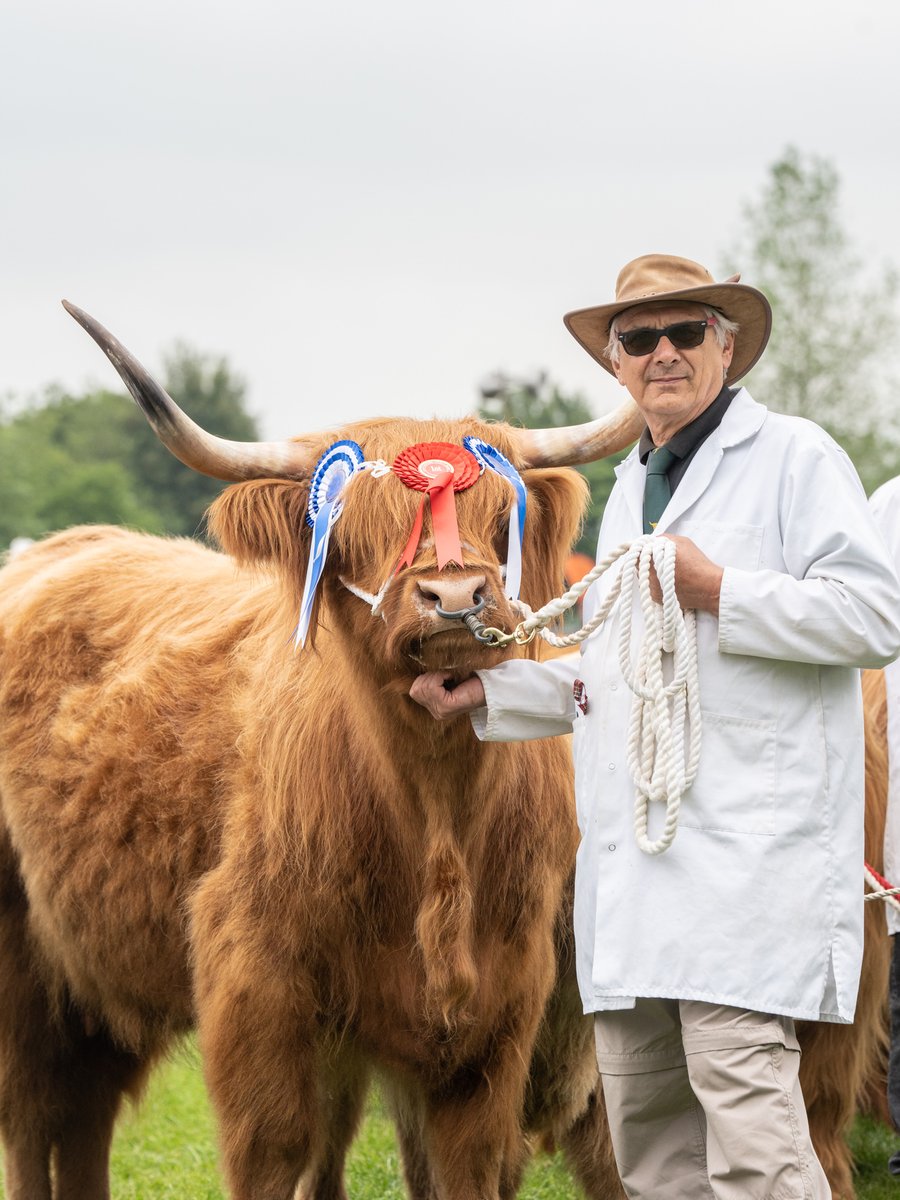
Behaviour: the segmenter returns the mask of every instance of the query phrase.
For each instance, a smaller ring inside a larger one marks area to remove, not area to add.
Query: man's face
[[[629,356],[620,344],[619,362],[613,366],[619,382],[626,387],[645,417],[656,445],[667,440],[706,409],[723,387],[724,371],[732,361],[733,337],[729,334],[724,348],[720,347],[714,329],[709,325],[702,343],[694,348],[678,350],[664,335],[653,352],[640,356]],[[619,332],[643,328],[662,328],[679,322],[703,319],[704,313],[701,306],[689,302],[669,305],[646,305],[627,310],[620,316],[617,328]]]

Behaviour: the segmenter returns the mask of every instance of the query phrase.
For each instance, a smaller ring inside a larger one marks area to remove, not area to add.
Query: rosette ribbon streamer
[[[475,457],[482,468],[488,468],[509,481],[515,492],[515,501],[510,510],[505,586],[506,596],[512,600],[518,600],[521,586],[523,533],[526,513],[527,497],[525,484],[517,469],[496,447],[474,436],[465,436],[462,443]]]
[[[430,500],[435,549],[439,571],[451,561],[463,566],[455,503],[455,492],[467,489],[479,478],[480,470],[478,462],[469,451],[451,443],[434,442],[414,444],[399,453],[393,462],[392,471],[409,489],[424,493],[418,507],[410,535],[395,572],[413,564],[421,536],[426,500]]]
[[[312,529],[310,550],[298,624],[295,633],[295,645],[303,646],[308,634],[316,592],[325,563],[331,531],[343,508],[342,494],[346,485],[353,476],[364,468],[364,455],[360,446],[353,440],[341,440],[331,445],[316,464],[310,483],[308,507],[306,520]]]

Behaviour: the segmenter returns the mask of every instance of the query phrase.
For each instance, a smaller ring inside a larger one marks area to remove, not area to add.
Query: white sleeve
[[[836,444],[826,439],[800,447],[781,482],[778,517],[786,571],[725,568],[720,596],[719,648],[722,652],[817,664],[856,667],[883,667],[900,653],[900,584],[883,539],[874,522],[862,487],[848,457]]]
[[[487,705],[469,715],[476,735],[483,741],[520,741],[571,733],[576,713],[573,692],[580,656],[576,653],[541,663],[525,660],[511,660],[492,668],[477,672],[485,691]]]

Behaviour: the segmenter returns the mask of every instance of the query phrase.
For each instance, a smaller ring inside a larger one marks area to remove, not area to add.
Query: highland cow
[[[375,420],[285,443],[233,444],[199,431],[117,342],[85,314],[70,309],[106,350],[164,442],[190,466],[233,482],[211,509],[210,528],[226,553],[113,528],[83,527],[50,537],[8,563],[0,578],[0,1107],[9,1200],[94,1200],[108,1195],[107,1154],[117,1108],[176,1036],[196,1025],[230,1193],[237,1200],[288,1200],[302,1179],[317,1198],[343,1196],[341,1168],[373,1069],[385,1076],[411,1115],[434,1185],[445,1200],[485,1200],[514,1192],[524,1158],[522,1116],[531,1051],[555,976],[554,930],[576,845],[567,745],[559,740],[523,746],[481,746],[465,721],[441,729],[405,694],[416,672],[445,667],[464,674],[508,654],[477,641],[459,618],[471,610],[510,630],[517,621],[500,576],[514,491],[500,473],[486,469],[455,494],[428,475],[418,494],[385,467],[411,448],[460,459],[463,436],[475,437],[525,473],[522,597],[536,605],[558,593],[564,558],[581,516],[585,487],[575,473],[543,467],[585,453],[597,458],[635,438],[633,409],[580,430],[533,433],[478,422]],[[339,499],[345,510],[333,526],[319,586],[308,586],[310,542],[325,530],[315,513]],[[353,442],[370,466],[357,472],[315,473],[333,444]],[[425,521],[400,571],[396,565],[418,512]],[[310,627],[303,650],[291,644],[301,608]]]

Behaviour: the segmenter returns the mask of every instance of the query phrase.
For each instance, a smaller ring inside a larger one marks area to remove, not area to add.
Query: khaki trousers
[[[831,1190],[812,1146],[798,1076],[800,1054],[792,1019],[695,1001],[638,999],[635,1009],[595,1012],[596,1046],[614,1151],[625,1191],[629,1197],[658,1200],[831,1200]]]

